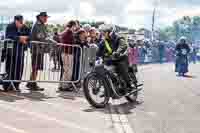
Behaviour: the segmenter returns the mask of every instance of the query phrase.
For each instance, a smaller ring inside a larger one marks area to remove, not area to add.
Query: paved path
[[[74,93],[62,93],[56,92],[57,84],[50,84],[44,83],[39,85],[46,88],[45,92],[29,92],[22,83],[22,93],[8,93],[0,92],[0,116],[1,114],[0,131],[3,133],[40,133],[44,132],[53,133],[64,133],[68,132],[73,133],[199,133],[200,129],[199,125],[200,121],[200,89],[199,85],[200,81],[200,64],[191,65],[190,77],[186,78],[177,77],[173,71],[173,64],[156,64],[152,65],[141,66],[140,71],[139,78],[144,81],[145,84],[144,89],[139,96],[138,103],[133,104],[127,103],[124,99],[118,100],[111,100],[112,104],[106,109],[95,109],[89,106],[89,105],[81,93],[78,94]]]

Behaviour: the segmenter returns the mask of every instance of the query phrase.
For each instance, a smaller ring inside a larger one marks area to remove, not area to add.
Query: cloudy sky
[[[136,28],[145,27],[150,28],[151,26],[152,14],[154,6],[157,5],[156,22],[156,28],[163,26],[170,25],[175,20],[185,15],[200,15],[200,0],[1,0],[0,5],[0,15],[12,16],[16,14],[22,14],[28,19],[35,19],[35,15],[36,15],[41,11],[47,11],[51,17],[50,22],[62,23],[66,22],[71,19],[91,20],[101,20],[105,21],[109,23],[113,23],[132,28]]]

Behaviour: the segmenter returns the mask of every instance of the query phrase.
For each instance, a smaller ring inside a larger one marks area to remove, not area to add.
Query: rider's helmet
[[[115,32],[116,30],[114,25],[110,24],[103,24],[99,26],[99,31],[101,32],[105,32],[103,33],[107,32],[112,33],[110,32]]]
[[[116,31],[115,26],[111,24],[103,24],[99,26],[99,32],[101,33],[102,37],[105,37],[106,33],[109,33],[109,37],[112,37]]]

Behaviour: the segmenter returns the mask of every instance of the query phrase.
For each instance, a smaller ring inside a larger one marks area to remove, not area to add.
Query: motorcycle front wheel
[[[85,77],[83,85],[83,88],[84,94],[87,100],[93,107],[98,108],[105,108],[108,103],[110,98],[108,88],[106,81],[104,77],[94,72],[89,74]]]

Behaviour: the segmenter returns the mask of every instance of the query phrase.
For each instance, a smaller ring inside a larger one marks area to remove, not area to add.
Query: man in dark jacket
[[[163,62],[163,60],[165,53],[165,45],[163,41],[159,41],[158,43],[159,57],[159,61],[162,65]]]
[[[7,45],[10,43],[6,42],[5,43],[5,49],[3,50],[6,50],[6,73],[8,74],[7,79],[10,80],[21,80],[23,72],[24,64],[24,52],[27,48],[28,41],[29,37],[30,30],[24,25],[23,20],[23,16],[19,15],[18,15],[14,17],[14,22],[8,25],[6,29],[6,38],[9,39],[13,40],[11,44],[12,45]],[[10,83],[4,83],[3,87],[7,92],[9,89],[13,89]],[[18,90],[19,90],[19,84],[21,83],[17,82],[19,83],[14,83],[15,88]]]
[[[125,40],[125,38],[118,36],[114,31],[114,27],[111,25],[101,25],[99,28],[99,29],[102,34],[104,38],[102,42],[102,43],[99,44],[99,49],[97,53],[98,58],[99,57],[103,57],[103,59],[107,65],[113,65],[116,67],[116,71],[120,74],[127,84],[128,90],[129,91],[133,89],[134,87],[130,80],[130,79],[128,75],[128,65],[129,67],[127,51],[128,46]],[[111,59],[113,57],[117,59],[117,61],[115,61]]]
[[[58,45],[56,44],[52,46],[51,49],[50,55],[53,60],[54,65],[54,69],[53,67],[52,71],[60,70],[60,65],[61,55],[61,51]],[[57,31],[55,32],[54,33],[53,40],[57,42],[58,43],[60,43],[60,38]]]
[[[175,68],[175,72],[178,72],[179,76],[184,76],[184,74],[188,72],[188,55],[190,52],[190,48],[186,41],[186,37],[181,37],[178,44],[177,44],[175,49],[176,51],[176,61]]]

